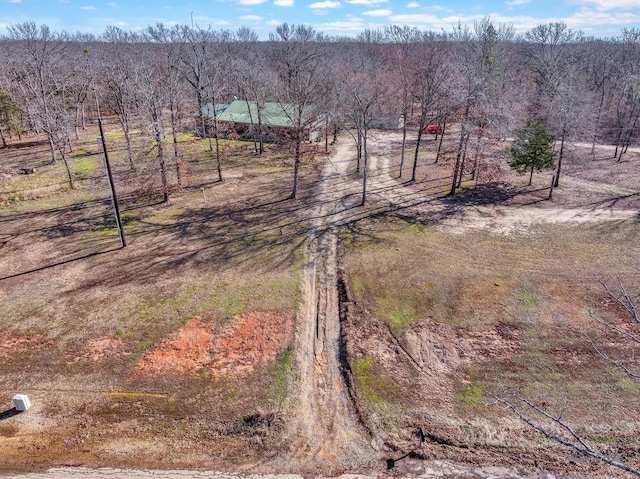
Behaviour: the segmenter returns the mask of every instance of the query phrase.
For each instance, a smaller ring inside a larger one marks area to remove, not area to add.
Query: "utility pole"
[[[98,122],[100,134],[100,139],[103,149],[108,182],[111,194],[112,203],[114,211],[116,223],[122,248],[126,247],[126,242],[122,225],[118,203],[108,156],[104,133],[103,132],[102,120],[99,117]]]

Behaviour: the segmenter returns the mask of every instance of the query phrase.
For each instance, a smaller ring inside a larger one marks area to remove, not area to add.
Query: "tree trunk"
[[[417,166],[419,153],[419,149],[421,144],[422,131],[421,127],[418,132],[418,136],[414,155],[414,160],[413,164],[411,182],[416,182]]]
[[[79,132],[80,112],[80,104],[76,102],[76,108],[75,123],[74,127],[75,133],[75,139],[78,140],[80,139]]]
[[[529,179],[528,186],[531,186],[532,184],[532,179],[534,171],[534,162],[532,161],[530,173],[530,177]]]
[[[472,173],[472,180],[476,181],[475,182],[476,187],[478,183],[478,178],[479,174],[478,170],[479,166],[479,157],[481,142],[481,137],[478,137],[474,156],[474,161]]]
[[[298,180],[300,160],[300,150],[301,142],[300,133],[299,129],[296,131],[295,146],[294,174],[292,192],[289,199],[297,199]]]
[[[66,169],[70,186],[71,189],[75,189],[75,187],[72,173],[69,166],[66,156],[64,152],[64,147],[61,151],[61,155]]]
[[[133,154],[130,135],[128,125],[127,126],[127,127],[123,129],[126,145],[128,158],[131,170],[135,169],[134,165],[133,160]]]
[[[356,173],[360,173],[360,161],[362,157],[362,133],[361,129],[357,126],[357,138],[356,142],[357,152],[357,158]]]
[[[49,144],[51,156],[51,160],[52,165],[57,163],[56,150],[52,135],[49,133],[47,133]]]
[[[458,149],[454,166],[452,182],[450,190],[447,196],[451,196],[455,195],[460,166],[463,152],[463,148],[465,137],[464,127],[463,125],[461,132]]]
[[[463,150],[462,160],[461,162],[459,171],[457,188],[461,188],[462,184],[463,176],[465,167],[467,151],[468,151],[468,142],[470,137],[470,133],[466,135]]]
[[[402,136],[401,156],[400,163],[400,172],[398,177],[401,178],[403,170],[405,157],[405,153],[406,137],[407,129],[406,125],[407,117],[406,103],[404,110],[403,108],[402,119],[403,117]],[[414,163],[414,173],[412,177],[412,181],[415,181],[415,161]]]
[[[599,126],[603,107],[605,94],[605,88],[603,82],[602,90],[596,120],[594,127],[594,131],[591,151],[592,157],[595,153],[595,147],[597,140],[597,134],[599,130]]]
[[[257,104],[258,125],[259,133],[259,154],[263,154],[265,150],[264,149],[264,140],[262,131],[261,110],[259,105]]]
[[[209,142],[209,151],[213,151],[213,147],[212,144],[211,139],[208,134],[208,130],[207,125],[205,118],[205,114],[203,108],[204,107],[203,102],[202,93],[198,88],[197,93],[197,101],[198,109],[200,113],[200,121],[201,131],[204,138],[208,138]],[[214,111],[215,115],[215,104],[212,103]]]
[[[215,101],[213,101],[214,129],[215,143],[216,161],[216,165],[218,176],[218,181],[221,182],[223,181],[221,166],[221,157],[219,141],[219,132],[217,118],[217,109],[215,105]],[[208,140],[211,142],[211,139]]]
[[[0,128],[0,139],[2,142],[2,148],[7,148],[8,146],[6,139],[3,132],[2,128]]]
[[[446,126],[446,115],[445,118],[443,122],[443,131],[441,135],[440,136],[440,140],[438,146],[437,152],[436,154],[436,158],[434,163],[436,164],[438,163],[443,141],[444,133]]]
[[[363,162],[364,160],[363,167],[363,189],[362,193],[361,206],[365,206],[366,203],[367,189],[368,161],[367,138],[367,131],[365,130],[363,137],[363,143],[364,155]]]
[[[158,116],[155,110],[152,114],[152,119],[153,121],[155,138],[157,143],[157,157],[160,168],[161,178],[162,184],[163,202],[166,203],[169,201],[168,185],[166,169],[163,151],[163,146],[160,128],[158,121]]]
[[[158,157],[161,175],[162,186],[163,198],[163,202],[166,203],[169,201],[168,186],[167,176],[166,171],[165,162],[163,154],[163,149],[162,140],[158,137],[157,143],[158,153],[157,157]]]
[[[560,176],[564,150],[566,131],[563,129],[561,136],[561,143],[558,161],[558,164],[553,183],[553,187],[558,187],[559,185],[559,180]]]
[[[173,102],[171,102],[170,107],[172,134],[174,154],[174,158],[176,170],[176,175],[178,188],[182,191],[182,184],[180,164],[178,147],[177,130],[177,116],[175,110],[175,106]]]

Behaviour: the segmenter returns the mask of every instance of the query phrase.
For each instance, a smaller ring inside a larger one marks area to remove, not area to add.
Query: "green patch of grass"
[[[409,224],[409,228],[408,226],[409,231],[410,231],[416,234],[421,234],[425,232],[426,228],[426,227],[423,223],[413,222]]]
[[[114,335],[116,339],[121,339],[131,337],[131,332],[125,329],[117,328],[116,327],[115,335]]]
[[[457,395],[457,399],[461,406],[466,410],[472,410],[476,411],[484,409],[487,406],[486,387],[480,384],[471,384],[465,386]]]
[[[351,283],[351,291],[352,291],[356,301],[361,301],[364,299],[364,295],[366,288],[366,282],[360,278],[352,278]]]
[[[87,176],[91,173],[99,168],[100,164],[96,159],[97,158],[83,156],[78,159],[75,163],[75,169],[79,175],[83,176]]]
[[[389,323],[394,333],[398,334],[408,326],[413,323],[419,318],[416,310],[408,298],[389,296],[385,296],[380,298],[377,304],[377,309],[381,317]]]
[[[400,331],[418,319],[415,310],[406,304],[402,310],[396,310],[389,312],[388,319],[391,323],[393,331]]]
[[[286,396],[289,376],[293,366],[293,350],[287,350],[279,355],[275,363],[271,365],[270,370],[273,379],[268,387],[269,391],[269,400],[278,404],[282,403]]]
[[[524,305],[535,309],[537,306],[539,301],[537,295],[536,295],[528,290],[520,290],[516,292],[516,297],[519,302]]]
[[[124,131],[123,131],[119,129],[105,134],[107,141],[111,140],[115,140],[120,138],[124,138]]]
[[[249,236],[251,237],[246,237],[241,240],[241,247],[248,249],[261,249],[265,247],[269,243],[269,239],[264,237],[256,236]]]
[[[590,436],[590,439],[594,442],[598,444],[605,445],[610,445],[617,441],[616,440],[616,439],[613,435],[609,434],[595,434]]]
[[[180,142],[187,142],[197,140],[200,138],[195,135],[190,133],[186,133],[182,132],[184,133],[179,133],[177,136],[177,141]]]
[[[353,359],[351,364],[353,373],[356,383],[358,396],[363,400],[370,403],[379,404],[388,402],[386,398],[393,392],[394,388],[392,383],[389,378],[376,372],[375,367],[375,358],[367,356]]]

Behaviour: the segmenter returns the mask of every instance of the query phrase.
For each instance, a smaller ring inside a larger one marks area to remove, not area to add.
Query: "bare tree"
[[[473,30],[458,25],[450,35],[454,45],[453,51],[457,73],[456,92],[459,99],[460,121],[460,135],[454,165],[449,195],[454,195],[457,188],[461,186],[469,140],[472,134],[483,135],[494,120],[500,118],[500,92],[503,87],[503,79],[509,66],[506,44],[514,37],[514,30],[511,25],[497,24],[486,18],[474,24]]]
[[[419,105],[419,113],[417,137],[413,163],[411,181],[416,181],[418,159],[423,132],[435,109],[446,112],[447,106],[445,101],[449,87],[449,80],[451,73],[447,56],[448,52],[448,46],[445,39],[439,38],[434,35],[429,35],[424,37],[417,54],[412,60],[413,86],[411,93],[414,101]],[[439,117],[435,123],[440,123]]]
[[[534,113],[537,118],[543,120],[560,143],[554,186],[558,187],[563,163],[565,139],[583,123],[589,108],[579,111],[585,103],[584,94],[585,90],[581,75],[580,51],[575,44],[582,41],[582,33],[574,31],[561,22],[541,24],[528,31],[525,35],[527,42],[525,52],[537,88],[534,100]]]
[[[327,51],[324,47],[324,38],[309,26],[284,23],[278,26],[275,33],[270,33],[271,46],[269,53],[270,64],[276,73],[279,80],[276,90],[276,96],[291,124],[293,135],[294,159],[294,173],[292,191],[289,198],[294,200],[297,196],[299,173],[301,158],[301,145],[304,140],[305,133],[317,119],[318,106],[326,95],[329,85],[329,70],[326,65]]]
[[[411,98],[410,93],[412,89],[415,76],[412,71],[412,65],[418,55],[416,55],[415,48],[422,36],[422,32],[415,27],[390,25],[385,28],[385,36],[393,48],[389,58],[390,65],[395,73],[394,77],[399,82],[400,86],[398,90],[401,111],[402,137],[401,155],[399,173],[399,177],[402,177],[405,158],[405,151],[407,128],[411,104]]]
[[[384,58],[371,51],[368,44],[361,44],[354,47],[346,62],[338,64],[336,68],[339,73],[340,82],[342,113],[356,129],[355,137],[358,151],[361,152],[362,166],[362,197],[360,205],[365,206],[367,197],[368,167],[369,152],[368,145],[369,132],[376,119],[380,116],[384,95],[387,90],[388,71],[384,69]]]
[[[64,35],[52,32],[47,25],[36,26],[35,22],[25,22],[8,26],[9,37],[18,43],[24,54],[19,56],[20,60],[11,66],[10,74],[14,82],[22,91],[24,99],[29,103],[25,106],[25,111],[29,114],[31,123],[46,133],[49,143],[52,163],[56,163],[56,145],[54,141],[54,136],[60,137],[60,130],[69,127],[65,117],[61,116],[62,110],[54,111],[53,103],[59,101],[60,89],[60,81],[56,77],[61,71],[61,67],[64,62],[64,54],[68,45],[65,41]]]
[[[155,43],[161,45],[161,52],[164,56],[164,64],[166,67],[166,71],[164,71],[161,83],[163,87],[163,92],[165,96],[165,102],[169,110],[172,141],[174,155],[173,156],[174,163],[178,188],[181,189],[183,185],[181,166],[181,162],[178,144],[178,132],[182,118],[182,110],[180,106],[183,98],[182,77],[180,70],[180,51],[181,29],[177,27],[169,29],[160,23],[153,27],[148,27],[146,32],[148,37]]]
[[[614,105],[616,132],[614,157],[621,161],[623,155],[627,150],[634,138],[638,136],[637,132],[640,124],[640,29],[624,29],[617,63],[618,73],[616,79]]]
[[[140,102],[140,114],[146,119],[147,127],[152,139],[156,153],[156,158],[161,177],[163,202],[169,202],[169,188],[164,148],[165,136],[163,112],[167,105],[166,86],[164,76],[168,69],[158,45],[147,45],[144,60],[140,62],[140,72],[138,86]]]
[[[265,103],[272,92],[272,87],[277,81],[275,73],[267,67],[265,59],[257,44],[257,34],[246,27],[238,29],[237,40],[232,46],[233,50],[230,56],[232,68],[230,73],[236,86],[239,95],[246,103],[253,135],[255,153],[260,154],[264,153],[263,115]],[[253,109],[250,104],[255,105]]]
[[[138,107],[137,87],[139,79],[139,68],[136,51],[139,47],[139,43],[131,43],[139,37],[132,38],[116,27],[111,27],[103,34],[103,38],[107,43],[103,51],[102,64],[99,73],[105,86],[103,98],[109,107],[117,116],[124,134],[130,168],[134,168],[131,132],[133,125],[133,116]]]
[[[187,81],[191,86],[195,94],[201,134],[209,140],[209,152],[214,149],[209,130],[209,123],[204,106],[210,102],[213,119],[213,125],[215,145],[216,165],[219,181],[223,181],[221,163],[221,157],[219,141],[217,101],[221,93],[222,88],[221,81],[221,69],[225,60],[218,55],[217,43],[223,39],[210,29],[203,29],[197,26],[183,26],[181,34],[182,38],[180,58],[183,62],[180,70]]]

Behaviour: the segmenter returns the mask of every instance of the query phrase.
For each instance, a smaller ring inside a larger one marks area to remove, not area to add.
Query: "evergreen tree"
[[[516,138],[513,142],[511,146],[507,148],[507,154],[509,158],[508,164],[520,174],[524,174],[528,171],[530,172],[529,185],[532,185],[532,178],[534,170],[539,172],[546,169],[550,169],[554,167],[553,153],[553,147],[554,137],[546,131],[545,125],[541,121],[529,120],[524,128],[519,130]]]

